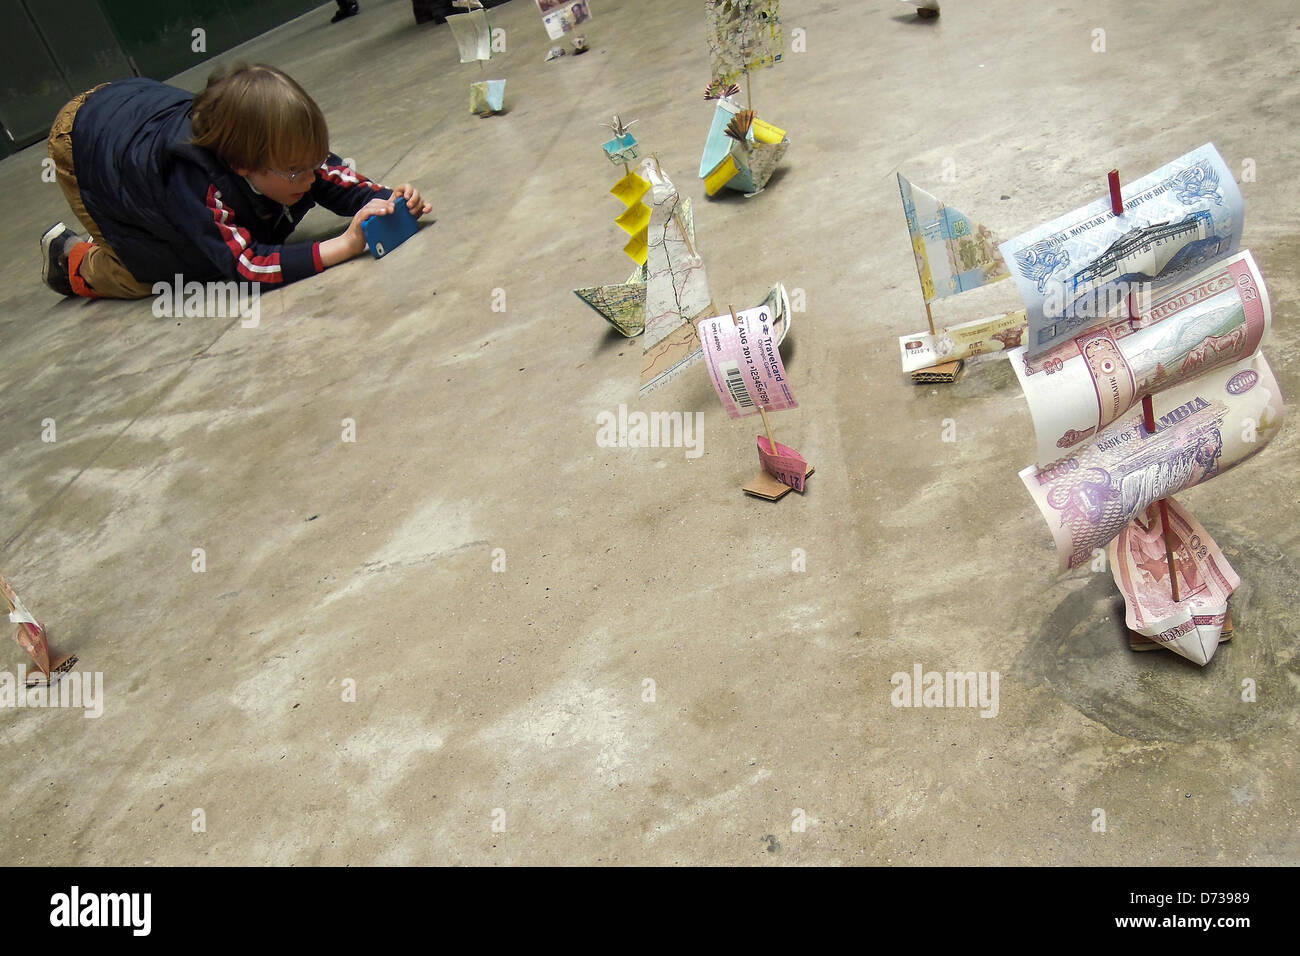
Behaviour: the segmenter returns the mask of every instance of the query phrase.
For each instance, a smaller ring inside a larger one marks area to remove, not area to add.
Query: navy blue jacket
[[[110,84],[89,96],[76,114],[72,134],[74,169],[87,212],[134,277],[141,282],[171,281],[178,272],[188,280],[240,279],[272,284],[291,282],[323,270],[318,243],[285,243],[293,229],[316,203],[340,215],[351,217],[371,198],[389,198],[391,191],[358,175],[331,152],[325,168],[316,171],[310,191],[290,208],[254,191],[246,181],[207,150],[190,145],[192,93],[147,79],[130,79]]]

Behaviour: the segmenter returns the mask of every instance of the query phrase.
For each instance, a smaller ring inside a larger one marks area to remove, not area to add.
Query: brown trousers
[[[61,110],[54,122],[48,140],[48,153],[54,161],[57,180],[73,212],[94,241],[77,263],[74,255],[72,264],[77,275],[73,277],[73,286],[80,296],[86,294],[85,286],[89,286],[90,294],[95,297],[138,299],[152,295],[152,285],[136,279],[106,242],[100,229],[87,212],[81,197],[74,167],[71,134],[76,114],[88,95],[101,87],[97,87],[74,98]]]

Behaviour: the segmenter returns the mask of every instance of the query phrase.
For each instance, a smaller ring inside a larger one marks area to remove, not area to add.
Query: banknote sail
[[[1166,545],[1159,518],[1151,513],[1129,523],[1107,547],[1112,574],[1126,604],[1126,623],[1128,628],[1201,665],[1208,663],[1218,647],[1227,614],[1229,596],[1241,585],[1240,579],[1208,532],[1172,497],[1166,501],[1170,525],[1170,543],[1173,549],[1181,601],[1173,601],[1166,558]]]
[[[945,205],[934,196],[916,187],[899,173],[897,179],[925,302],[967,291],[1009,277],[1009,272],[992,234],[986,227],[953,208]]]
[[[1052,222],[1037,227],[999,246],[1012,271],[1027,308],[1029,334],[1026,348],[1032,357],[1106,319],[1135,287],[1146,282],[1163,283],[1201,268],[1206,262],[1238,252],[1244,219],[1243,199],[1230,171],[1213,145],[1208,143],[1122,188],[1124,215],[1115,217],[1105,196]]]
[[[1089,438],[1141,402],[1143,394],[1154,393],[1255,354],[1271,323],[1271,310],[1265,284],[1250,251],[1243,251],[1165,289],[1136,320],[1117,319],[1067,340],[1033,358],[1022,347],[1010,357],[1028,402],[1036,432],[1039,464],[1046,465]]]
[[[1157,426],[1154,435],[1145,432],[1141,407],[1129,411],[1062,458],[1045,467],[1030,465],[1019,474],[1052,532],[1057,548],[1061,572],[1090,561],[1094,550],[1103,547],[1155,501],[1214,478],[1262,450],[1280,429],[1284,415],[1283,397],[1262,352],[1241,362],[1215,370],[1156,394],[1152,399]]]

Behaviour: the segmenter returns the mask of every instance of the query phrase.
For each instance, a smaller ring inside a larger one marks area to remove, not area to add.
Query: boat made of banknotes
[[[1018,264],[1032,339],[1009,356],[1030,409],[1037,441],[1037,460],[1019,475],[1055,538],[1061,573],[1091,565],[1104,553],[1125,603],[1131,646],[1161,646],[1201,666],[1209,663],[1223,639],[1230,597],[1242,582],[1209,532],[1172,496],[1215,480],[1259,455],[1281,431],[1286,411],[1282,392],[1261,348],[1271,327],[1271,305],[1263,277],[1249,250],[1237,250],[1243,211],[1240,194],[1213,144],[1207,144],[1138,181],[1122,193],[1114,182],[1111,196],[1001,245],[1003,256]],[[1045,287],[1063,264],[1085,262],[1074,274],[1078,289],[1090,291],[1114,278],[1157,275],[1166,280],[1141,308],[1128,314],[1062,317],[1044,311]],[[1161,206],[1191,209],[1185,217],[1161,217]]]

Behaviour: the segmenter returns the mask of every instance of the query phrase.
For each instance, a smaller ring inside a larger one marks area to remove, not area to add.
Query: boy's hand
[[[358,255],[366,249],[366,242],[361,223],[372,216],[388,215],[395,210],[393,199],[376,199],[369,200],[353,217],[345,231],[339,236],[321,243],[320,250],[323,265],[328,268]]]
[[[407,183],[394,188],[392,198],[394,200],[401,196],[406,198],[408,211],[417,219],[424,214],[431,212],[432,205],[424,202],[417,187],[411,184]]]
[[[393,212],[395,208],[393,198],[388,199],[373,199],[367,202],[353,217],[344,235],[348,238],[353,255],[358,255],[366,249],[366,241],[362,226],[365,220],[376,215],[380,216],[387,215]]]

